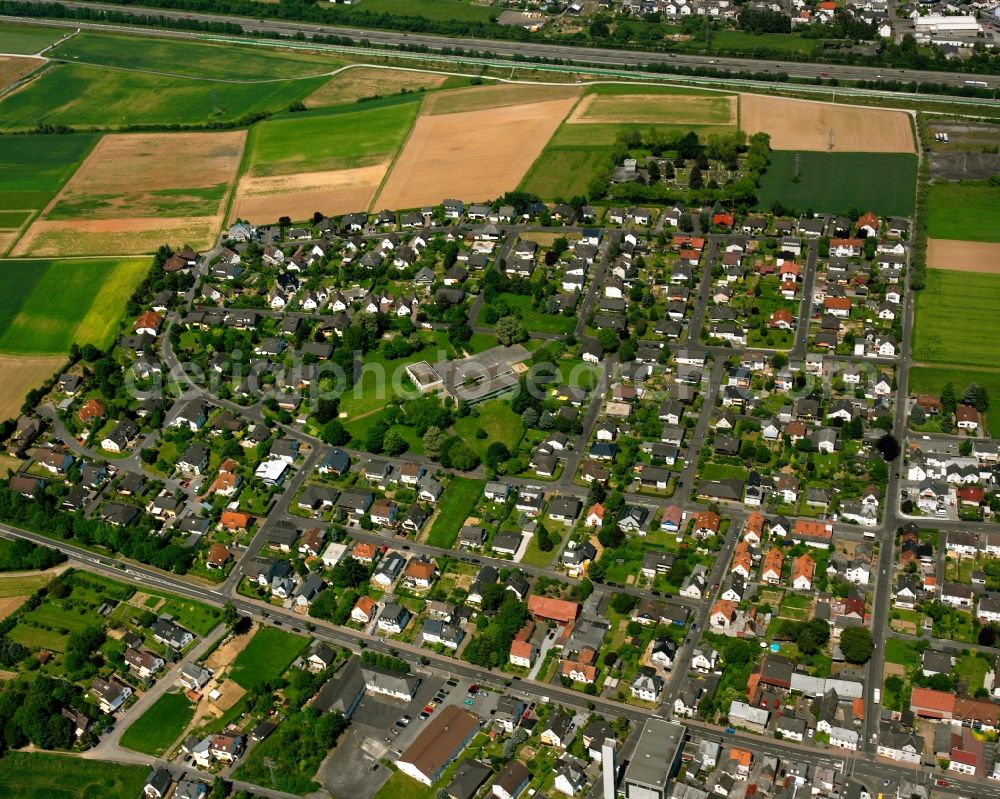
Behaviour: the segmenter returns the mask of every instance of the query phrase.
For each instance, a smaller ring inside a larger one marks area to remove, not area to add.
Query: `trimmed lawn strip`
[[[444,548],[451,548],[465,520],[472,514],[485,486],[485,481],[471,478],[455,477],[448,485],[438,502],[439,511],[427,538],[428,545]]]
[[[173,742],[181,735],[193,718],[195,707],[183,693],[167,693],[162,696],[138,719],[126,730],[121,739],[122,746],[132,750],[158,757],[165,753]]]
[[[992,328],[995,332],[1000,312],[1000,274],[963,272],[927,269],[926,288],[916,294],[916,319],[913,344],[914,356],[917,360],[988,367],[1000,365],[1000,336],[982,334]]]
[[[40,753],[12,752],[0,759],[0,799],[110,799],[132,799],[140,795],[149,771],[147,766],[126,765],[96,760],[85,760],[67,755]]]
[[[260,627],[249,643],[239,654],[230,667],[229,675],[237,684],[246,689],[265,681],[270,681],[282,675],[308,644],[307,638],[269,627]]]
[[[935,183],[930,186],[927,197],[927,227],[928,237],[996,243],[1000,241],[1000,186],[992,185],[985,181],[962,181],[955,183]]]

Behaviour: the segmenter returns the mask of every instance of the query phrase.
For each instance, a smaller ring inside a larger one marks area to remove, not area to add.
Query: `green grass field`
[[[158,72],[188,76],[247,81],[316,76],[343,66],[343,61],[329,56],[240,45],[220,45],[157,37],[118,36],[90,31],[84,31],[53,49],[52,55],[73,62]]]
[[[35,650],[46,649],[56,652],[64,652],[68,641],[68,636],[42,629],[23,623],[18,623],[8,635],[12,639],[26,647]]]
[[[37,753],[11,752],[0,759],[0,799],[110,799],[134,799],[140,795],[149,770],[148,766],[126,765],[97,760],[84,760],[74,756]]]
[[[549,142],[547,147],[595,147],[602,146],[610,148],[614,144],[619,133],[624,131],[635,130],[645,132],[653,128],[665,134],[695,132],[703,139],[713,133],[720,133],[735,130],[735,126],[722,125],[660,124],[654,125],[639,123],[594,123],[576,124],[564,123],[555,132]]]
[[[392,103],[381,103],[372,108],[356,110],[349,106],[294,114],[264,122],[254,127],[248,144],[250,172],[255,175],[272,175],[357,167],[381,162],[391,157],[402,144],[415,119],[419,107],[420,95],[415,94],[392,98]]]
[[[1000,309],[1000,275],[928,269],[925,290],[916,293],[916,315],[914,329],[913,351],[915,359],[949,364],[994,367],[1000,364],[1000,336],[996,335]],[[983,335],[992,329],[994,335]]]
[[[439,512],[428,534],[426,544],[449,549],[453,544],[462,526],[475,507],[485,487],[485,481],[469,478],[455,477],[448,485],[438,503]]]
[[[229,188],[227,182],[198,188],[181,188],[157,189],[146,192],[127,192],[108,194],[93,194],[68,196],[64,194],[45,215],[45,220],[58,220],[88,218],[121,218],[124,208],[135,209],[135,214],[147,217],[184,217],[213,216],[219,212],[220,205]]]
[[[4,22],[0,26],[0,52],[15,54],[34,54],[49,46],[55,41],[70,32],[71,30],[45,26],[16,24]]]
[[[478,416],[469,415],[456,420],[454,426],[456,434],[462,438],[483,458],[489,446],[495,442],[501,442],[513,453],[524,432],[524,427],[519,415],[513,412],[508,401],[498,399],[477,405]],[[487,433],[487,438],[481,439],[476,437],[476,431],[480,429]]]
[[[1000,371],[979,371],[972,369],[914,366],[909,371],[908,390],[911,395],[924,393],[939,395],[944,385],[949,382],[953,384],[957,396],[961,397],[970,382],[975,382],[985,388],[991,400],[991,406],[985,415],[985,422],[991,430],[996,428],[994,421],[1000,414]]]
[[[183,732],[194,716],[195,707],[183,693],[166,693],[150,706],[145,713],[131,724],[122,736],[121,745],[132,750],[157,757],[165,753],[171,745]]]
[[[244,650],[237,655],[230,668],[230,677],[245,689],[264,681],[275,679],[285,672],[298,655],[302,652],[308,643],[307,638],[269,627],[261,627]]]
[[[66,352],[72,343],[92,343],[99,347],[105,347],[116,333],[127,300],[148,271],[149,263],[147,258],[109,259],[0,260],[0,278],[5,289],[0,295],[0,352],[16,354],[61,354]]]
[[[927,220],[928,236],[936,238],[1000,243],[1000,187],[984,182],[967,181],[956,183],[935,183],[930,186],[927,197]]]
[[[794,151],[772,151],[769,167],[762,177],[758,197],[758,208],[769,209],[778,201],[787,209],[803,212],[810,208],[817,212],[843,213],[852,207],[862,211],[872,211],[879,215],[912,215],[914,206],[917,162],[913,154],[800,152],[799,181],[794,181]]]
[[[249,114],[280,111],[309,95],[326,81],[324,77],[262,83],[225,83],[118,70],[74,64],[58,65],[25,87],[0,101],[0,130],[25,130],[43,124],[107,128],[146,124],[198,124],[239,119]]]
[[[24,615],[23,620],[30,623],[42,625],[57,630],[67,630],[71,633],[79,632],[95,623],[93,616],[89,613],[80,614],[47,601],[42,604],[37,608]]]
[[[37,589],[46,584],[52,579],[52,573],[26,573],[14,575],[7,573],[0,576],[0,598],[19,596],[28,596],[34,593]]]
[[[0,137],[0,210],[22,210],[31,211],[43,209],[81,163],[97,141],[97,136],[86,134],[74,134],[59,136],[10,136]]]
[[[532,306],[532,297],[507,293],[500,294],[518,314],[525,329],[530,332],[542,332],[564,334],[574,330],[576,323],[576,317],[569,317],[558,314],[547,314],[537,309]]]
[[[581,146],[577,147],[549,145],[545,148],[522,180],[519,189],[538,195],[545,200],[564,199],[585,195],[591,181],[608,163],[608,152],[606,148]]]
[[[798,34],[767,33],[757,34],[734,30],[712,31],[710,49],[717,52],[755,53],[759,50],[778,51],[807,54],[812,52],[819,40],[805,38]],[[700,51],[706,48],[703,36],[679,44],[676,49],[686,51]]]

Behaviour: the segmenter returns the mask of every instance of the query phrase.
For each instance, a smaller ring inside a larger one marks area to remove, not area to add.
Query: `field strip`
[[[733,126],[737,121],[737,95],[729,95],[728,115],[722,120],[723,98],[712,96],[703,97],[698,96],[647,94],[637,92],[633,94],[612,95],[594,94],[585,95],[565,121],[570,124],[679,124]]]
[[[4,355],[0,354],[0,420],[15,418],[19,414],[20,408],[28,391],[41,385],[67,362],[66,356],[45,356],[33,357]]]
[[[927,250],[927,267],[951,271],[1000,274],[1000,243],[992,243],[929,238]]]
[[[380,197],[385,185],[393,171],[397,162],[404,151],[413,133],[426,101],[426,97],[421,99],[420,104],[406,135],[400,145],[393,154],[383,175],[371,198],[366,210],[373,211],[376,200]]]

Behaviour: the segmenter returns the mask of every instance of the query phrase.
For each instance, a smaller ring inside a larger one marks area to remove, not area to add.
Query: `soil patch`
[[[829,151],[830,133],[832,129],[833,152],[914,152],[914,141],[909,115],[902,111],[884,110],[750,94],[742,94],[740,102],[740,125],[747,133],[766,132],[771,136],[771,148],[779,150],[806,150]]]
[[[571,98],[458,113],[419,117],[375,204],[379,207],[402,209],[437,203],[447,196],[462,197],[472,201],[496,197],[516,188],[576,100]]]
[[[209,186],[231,182],[238,168],[247,131],[201,132],[105,135],[63,189],[63,194],[110,194],[133,190],[144,191]]]
[[[67,362],[65,356],[50,357],[21,357],[0,355],[0,420],[15,418],[19,415],[21,406],[28,391],[39,386]]]
[[[217,672],[230,665],[235,658],[247,645],[256,631],[258,625],[252,625],[249,631],[245,634],[231,637],[214,650],[205,661],[206,667],[213,672]]]
[[[267,177],[253,177],[245,174],[240,180],[231,215],[232,219],[240,218],[262,223],[272,221],[286,215],[295,220],[308,219],[317,210],[329,216],[367,210],[388,168],[388,161],[376,165],[352,169],[313,172]]]
[[[439,92],[427,97],[422,107],[422,115],[437,115],[458,113],[535,103],[562,99],[579,97],[583,87],[536,84],[493,84]]]
[[[594,94],[584,97],[567,119],[568,123],[578,124],[593,123],[621,123],[668,124],[689,123],[699,125],[736,125],[737,96],[694,96],[672,95],[602,95]]]
[[[16,256],[125,255],[153,253],[162,243],[169,243],[176,247],[187,244],[196,250],[204,250],[211,247],[221,226],[222,219],[220,215],[213,217],[148,218],[125,218],[101,220],[36,221],[19,241],[12,254]]]
[[[18,609],[26,600],[29,596],[17,596],[0,598],[0,620],[5,619]]]
[[[8,56],[0,56],[0,88],[6,87],[24,75],[41,66],[44,62],[40,59],[27,57],[23,58]]]
[[[449,77],[445,75],[390,69],[377,69],[369,67],[348,68],[332,78],[304,101],[308,108],[345,104],[378,95],[389,96],[405,90],[413,91],[440,87]]]
[[[991,243],[928,238],[927,265],[932,268],[963,272],[977,272],[993,274],[1000,274],[1000,243]]]

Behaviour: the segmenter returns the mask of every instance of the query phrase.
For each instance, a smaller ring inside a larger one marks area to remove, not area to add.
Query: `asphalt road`
[[[416,33],[412,34],[277,20],[261,20],[146,7],[59,0],[29,0],[38,3],[58,3],[70,7],[81,7],[125,13],[148,14],[174,19],[188,19],[216,22],[222,20],[238,24],[247,32],[279,33],[285,36],[323,34],[349,37],[385,47],[422,46],[434,50],[446,47],[460,47],[507,57],[538,57],[611,67],[636,67],[664,63],[679,67],[710,67],[726,72],[786,73],[794,77],[832,77],[847,81],[889,79],[905,82],[935,82],[961,86],[968,79],[985,80],[981,75],[946,72],[907,70],[887,70],[871,67],[789,62],[720,56],[702,56],[557,45],[540,42],[507,42],[489,39],[453,38]],[[996,86],[997,79],[986,77],[987,82]],[[193,37],[197,34],[176,33]]]

